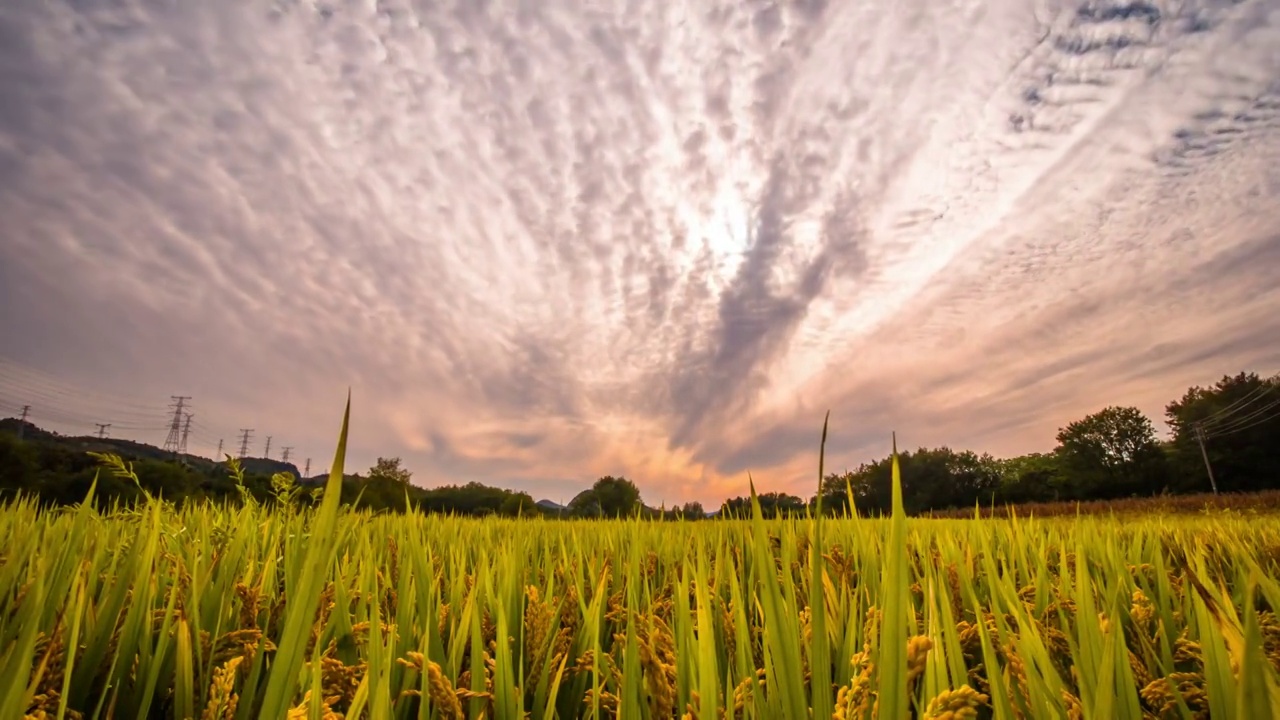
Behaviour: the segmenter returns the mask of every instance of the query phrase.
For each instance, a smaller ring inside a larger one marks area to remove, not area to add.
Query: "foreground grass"
[[[44,513],[25,501],[0,507],[0,598],[0,713],[3,717],[174,718],[519,718],[523,717],[770,718],[1269,718],[1280,703],[1276,680],[1280,659],[1279,519],[1269,516],[968,520],[907,520],[899,511],[888,520],[764,520],[685,523],[516,521],[348,512],[330,492],[315,510],[260,506],[172,508],[157,502],[103,514],[89,506]]]
[[[315,517],[254,507],[171,510],[155,504],[130,513],[41,513],[22,503],[0,511],[4,556],[0,582],[7,609],[2,622],[5,715],[106,717],[262,717],[269,692],[283,693],[282,713],[305,713],[308,706],[353,717],[539,717],[690,716],[792,717],[791,702],[810,707],[816,677],[839,702],[838,717],[865,716],[883,689],[879,663],[888,521],[826,522],[820,589],[811,586],[811,525],[804,521],[696,523],[484,521],[436,517],[341,514],[332,532],[330,561],[307,559]],[[902,630],[905,682],[914,716],[945,706],[1003,717],[1262,717],[1245,708],[1269,707],[1280,650],[1276,565],[1280,555],[1280,523],[1270,519],[1148,519],[1142,522],[908,521],[908,601]],[[815,636],[810,598],[825,599],[825,632]],[[302,581],[309,570],[318,583],[310,596]],[[830,660],[812,666],[819,647]]]

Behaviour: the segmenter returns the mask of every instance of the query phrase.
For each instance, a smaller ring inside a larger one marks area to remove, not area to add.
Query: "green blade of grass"
[[[877,661],[878,687],[881,720],[902,720],[909,715],[907,684],[907,627],[910,602],[906,539],[906,520],[903,502],[901,478],[895,436],[894,440],[891,471],[892,491],[892,512],[885,552],[884,579],[880,604],[884,613],[884,621],[881,627]]]
[[[811,678],[812,711],[815,717],[828,718],[833,712],[831,648],[827,628],[827,607],[824,578],[823,499],[822,485],[824,474],[825,450],[830,412],[824,420],[819,454],[818,485],[815,518],[811,521],[812,531],[812,540],[809,547],[809,564],[810,570],[808,603],[810,610],[811,634],[809,651]]]
[[[350,415],[350,396],[349,392],[337,447],[319,511],[314,517],[310,542],[305,553],[305,560],[296,588],[288,595],[284,630],[267,677],[267,683],[260,712],[261,717],[285,717],[291,705],[298,686],[299,674],[304,662],[307,636],[314,619],[323,586],[333,559],[333,549],[336,545],[337,521],[342,485]]]

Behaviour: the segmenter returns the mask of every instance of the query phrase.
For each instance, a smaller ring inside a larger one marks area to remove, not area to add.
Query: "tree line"
[[[1244,371],[1207,387],[1194,386],[1164,407],[1170,438],[1161,441],[1151,420],[1135,406],[1109,406],[1059,428],[1054,449],[1005,459],[948,447],[922,448],[898,452],[905,511],[918,515],[982,505],[1008,505],[1070,501],[1089,501],[1213,492],[1248,493],[1280,488],[1280,375],[1267,378]],[[847,472],[827,474],[820,483],[824,510],[837,515],[852,511],[862,515],[887,514],[891,507],[891,457],[887,456]],[[757,497],[766,516],[803,514],[815,510],[817,493],[807,499],[783,493],[768,493]],[[739,516],[750,513],[750,498],[738,497],[724,502],[720,512]]]
[[[1161,441],[1151,420],[1135,406],[1109,406],[1060,428],[1052,451],[1005,458],[944,447],[898,452],[905,510],[916,515],[980,505],[1009,505],[1069,501],[1087,501],[1214,492],[1249,493],[1280,488],[1280,376],[1265,378],[1246,372],[1223,378],[1210,387],[1194,386],[1164,407],[1170,438]],[[891,457],[885,457],[847,472],[824,476],[821,487],[824,507],[840,514],[852,508],[861,515],[887,514],[891,506]],[[806,503],[793,495],[773,500],[773,512],[780,514],[801,512],[815,503],[816,495]],[[747,501],[740,497],[725,504],[739,510]]]
[[[1164,407],[1170,438],[1161,441],[1151,420],[1135,407],[1109,406],[1060,428],[1053,451],[1002,459],[945,446],[898,452],[907,513],[923,514],[984,505],[1103,500],[1206,492],[1245,493],[1280,488],[1280,376],[1265,378],[1247,371],[1205,387],[1193,387]],[[20,492],[51,506],[82,502],[96,476],[99,504],[132,503],[146,492],[180,504],[191,501],[237,501],[242,495],[226,464],[191,457],[172,458],[151,447],[126,442],[114,450],[132,462],[137,483],[100,470],[100,463],[87,449],[102,450],[87,438],[67,438],[9,421],[0,421],[0,498]],[[707,514],[699,502],[667,509],[647,507],[636,484],[625,477],[603,476],[564,507],[534,500],[528,493],[487,486],[476,482],[430,488],[416,486],[399,458],[380,458],[366,473],[344,476],[342,501],[373,510],[433,512],[472,516],[633,517],[703,519]],[[887,456],[846,472],[825,475],[819,487],[826,512],[875,515],[889,512],[891,497],[891,458]],[[315,488],[323,479],[298,479],[297,467],[260,462],[243,473],[243,488],[262,502],[279,495],[281,482]],[[757,496],[765,516],[801,515],[814,511],[818,499],[771,491]],[[718,516],[748,516],[752,508],[748,496],[723,501]],[[311,501],[309,492],[291,494],[301,505]]]

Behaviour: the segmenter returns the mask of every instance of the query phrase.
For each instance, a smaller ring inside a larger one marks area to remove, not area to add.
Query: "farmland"
[[[703,522],[488,520],[356,512],[325,501],[316,508],[295,509],[283,487],[277,503],[175,508],[158,501],[102,513],[88,504],[49,513],[23,500],[0,511],[3,668],[0,701],[4,717],[323,718],[600,717],[1269,718],[1280,660],[1279,520],[1267,515],[1005,520],[809,519]]]

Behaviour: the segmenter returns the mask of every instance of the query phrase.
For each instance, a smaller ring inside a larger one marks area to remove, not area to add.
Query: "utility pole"
[[[219,439],[217,451],[215,457],[215,462],[222,462],[223,452],[223,439]]]
[[[310,477],[311,458],[307,458],[305,462],[305,469],[303,473],[303,477]]]
[[[269,459],[270,455],[270,449],[272,438],[272,436],[267,436],[266,439],[264,453],[264,458]]]
[[[282,449],[282,461],[288,464],[292,447],[293,446],[284,446]]]
[[[1203,428],[1200,423],[1196,423],[1194,427],[1196,436],[1202,455],[1214,495],[1218,495],[1218,490],[1216,482],[1208,456],[1205,444],[1205,436]]]
[[[179,451],[182,455],[187,453],[187,445],[191,427],[191,422],[194,416],[191,412],[185,415],[185,420],[181,436],[179,447]]]
[[[247,454],[250,436],[254,429],[241,429],[242,436],[239,451],[239,459],[243,459]]]
[[[95,423],[98,429],[98,435],[99,439],[105,439],[106,435],[106,431],[111,427],[112,423]]]
[[[174,408],[174,413],[166,440],[163,449],[168,452],[179,453],[182,439],[181,431],[184,413],[184,404],[186,400],[190,400],[191,396],[170,396],[175,403],[172,407]]]
[[[31,409],[31,405],[23,405],[20,419],[19,432],[19,440],[23,439],[25,434],[25,429]]]

